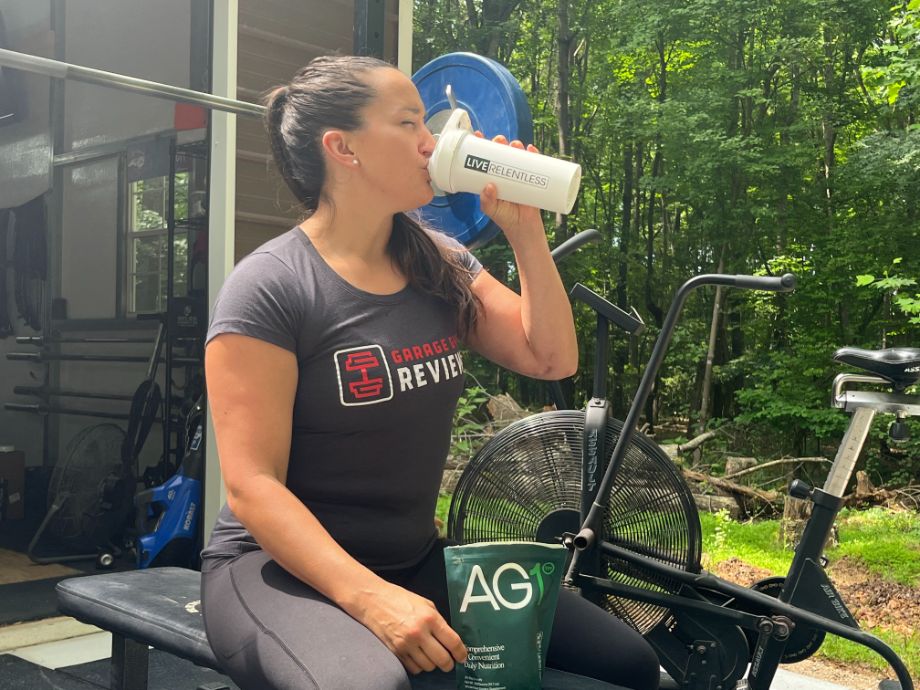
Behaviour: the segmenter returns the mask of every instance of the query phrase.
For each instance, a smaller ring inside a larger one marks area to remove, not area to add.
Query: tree
[[[636,305],[648,324],[646,337],[628,344],[614,336],[610,361],[614,412],[622,417],[670,300],[680,283],[696,273],[718,271],[775,275],[790,271],[798,275],[799,287],[793,296],[726,291],[719,320],[713,323],[713,291],[702,291],[689,299],[645,416],[653,426],[662,417],[731,419],[753,425],[780,450],[797,451],[839,432],[846,420],[825,404],[835,367],[830,356],[841,344],[872,347],[915,344],[920,333],[919,264],[920,135],[916,121],[920,67],[920,0],[889,7],[888,0],[741,0],[731,3],[666,0],[651,5],[634,0],[521,0],[517,2],[418,0],[417,52],[433,55],[472,47],[501,60],[521,82],[535,115],[535,143],[548,154],[569,156],[583,166],[583,183],[575,211],[563,222],[546,218],[551,242],[584,227],[598,227],[604,239],[601,245],[584,249],[562,268],[566,282],[580,281],[622,306]],[[579,404],[588,393],[593,316],[579,308],[576,321],[584,356],[574,386]],[[514,394],[540,398],[539,390],[482,362],[473,366]],[[488,267],[514,283],[508,249],[497,242],[480,252]]]

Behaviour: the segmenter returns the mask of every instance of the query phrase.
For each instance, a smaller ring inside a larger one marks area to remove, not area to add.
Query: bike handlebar
[[[788,292],[793,291],[796,287],[796,277],[790,273],[786,273],[779,277],[773,277],[742,275],[729,276],[732,282],[728,283],[732,286],[745,289],[778,292]]]
[[[601,235],[599,231],[595,229],[587,229],[573,236],[552,250],[551,255],[555,263],[558,263],[567,256],[585,244],[592,241],[597,241],[601,239]]]
[[[796,288],[796,278],[794,274],[786,273],[779,277],[769,276],[736,275],[722,274],[701,274],[688,279],[679,289],[675,299],[680,301],[690,291],[706,285],[714,285],[753,290],[777,292],[790,292]]]
[[[795,289],[796,281],[794,274],[787,273],[779,277],[717,274],[698,275],[687,280],[678,290],[666,315],[648,363],[643,374],[607,467],[597,490],[597,496],[583,521],[582,528],[574,538],[575,555],[570,563],[566,581],[572,583],[579,572],[579,554],[595,544],[595,534],[605,507],[600,503],[610,492],[614,477],[623,459],[651,391],[676,325],[679,313],[690,292],[702,286],[714,285],[780,292],[787,292]]]

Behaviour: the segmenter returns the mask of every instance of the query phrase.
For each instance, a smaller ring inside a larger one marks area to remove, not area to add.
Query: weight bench
[[[100,574],[63,580],[56,585],[58,604],[62,613],[112,633],[111,690],[147,690],[148,646],[188,660],[197,665],[223,672],[207,641],[200,609],[200,572],[171,566],[140,570]],[[547,668],[543,678],[543,690],[624,690],[617,686]],[[456,690],[455,674],[438,671],[411,677],[412,690]],[[200,690],[221,690],[221,684],[209,683]],[[169,690],[187,690],[182,687]]]

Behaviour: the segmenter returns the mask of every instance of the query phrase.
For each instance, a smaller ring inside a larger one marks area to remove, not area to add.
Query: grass
[[[838,518],[839,546],[829,549],[826,555],[831,565],[844,556],[856,560],[870,572],[880,577],[912,587],[920,586],[920,513],[873,508],[864,511],[844,510]],[[773,520],[738,523],[721,514],[702,514],[703,548],[710,567],[736,556],[747,564],[768,570],[774,575],[784,575],[792,560],[792,552],[781,548],[779,521]],[[857,663],[882,671],[889,669],[887,663],[874,652],[863,646],[829,634],[818,654],[832,660],[848,664]],[[920,631],[912,630],[905,634],[882,628],[873,628],[870,632],[885,641],[904,660],[913,676],[920,674]]]
[[[829,549],[826,555],[831,563],[845,556],[858,560],[870,571],[889,580],[913,587],[920,587],[920,514],[907,511],[892,511],[878,507],[862,511],[844,510],[838,517],[839,546]],[[784,574],[791,563],[793,552],[781,548],[779,521],[773,520],[740,523],[730,520],[726,515],[705,513],[700,516],[703,529],[703,549],[714,564],[736,556],[749,564],[767,569],[776,574]]]
[[[888,579],[913,587],[920,587],[920,514],[906,511],[889,511],[879,507],[864,511],[846,511],[838,521],[840,545],[829,554],[835,557],[848,556],[858,559],[871,571]]]

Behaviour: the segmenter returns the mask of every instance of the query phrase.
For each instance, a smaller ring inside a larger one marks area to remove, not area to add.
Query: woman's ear
[[[340,130],[330,129],[323,134],[322,141],[322,147],[329,158],[337,163],[350,168],[354,168],[355,155],[348,144],[345,137],[345,133]]]

